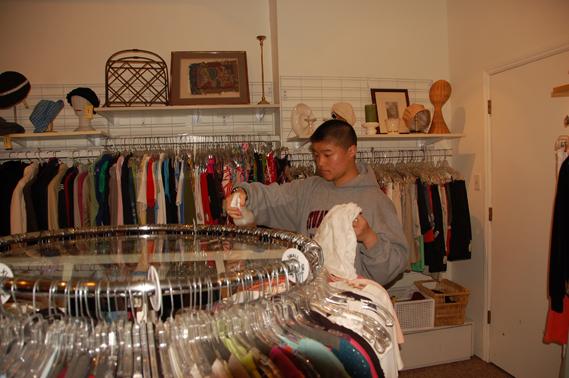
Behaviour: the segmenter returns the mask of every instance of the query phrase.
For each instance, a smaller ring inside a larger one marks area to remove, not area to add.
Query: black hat
[[[0,74],[0,108],[8,108],[18,104],[26,98],[31,88],[30,84],[26,77],[20,73],[12,71],[6,71]]]
[[[9,134],[20,133],[24,133],[25,131],[24,127],[14,122],[9,122],[4,119],[4,118],[0,117],[0,136],[3,136]]]
[[[69,92],[66,97],[67,101],[70,105],[72,105],[71,101],[71,97],[76,96],[80,96],[84,98],[88,101],[94,106],[92,107],[99,107],[100,103],[100,102],[95,92],[91,89],[87,87],[78,87]]]

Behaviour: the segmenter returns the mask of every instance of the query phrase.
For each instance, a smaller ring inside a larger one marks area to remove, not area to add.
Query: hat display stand
[[[73,131],[78,132],[91,131],[95,131],[91,124],[91,121],[93,117],[93,105],[86,99],[80,96],[71,96],[71,102],[79,123],[77,128]]]
[[[429,130],[429,134],[446,134],[450,133],[442,113],[442,106],[449,100],[451,93],[451,87],[449,82],[445,80],[437,80],[431,87],[429,91],[429,98],[434,107],[434,110],[431,125]]]

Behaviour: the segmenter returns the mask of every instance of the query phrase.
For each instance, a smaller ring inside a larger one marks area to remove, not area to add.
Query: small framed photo
[[[206,105],[229,104],[250,104],[246,51],[176,51],[171,53],[171,80],[170,105]]]
[[[371,93],[372,101],[376,106],[378,117],[380,133],[387,133],[388,119],[399,119],[399,124],[404,126],[402,119],[404,110],[409,104],[408,89],[385,89],[371,88]]]

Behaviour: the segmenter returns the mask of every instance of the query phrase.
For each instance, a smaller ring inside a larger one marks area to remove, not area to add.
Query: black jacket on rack
[[[47,189],[50,182],[58,172],[59,164],[58,159],[53,158],[48,161],[47,164],[43,165],[38,173],[37,178],[34,182],[31,188],[33,207],[36,213],[37,225],[37,230],[48,230],[48,206],[47,208],[48,198]]]
[[[569,205],[569,159],[565,159],[561,166],[558,178],[553,217],[550,251],[549,272],[549,293],[551,300],[551,309],[559,313],[563,312],[563,299],[566,294],[566,285],[569,275]]]
[[[11,234],[10,223],[10,211],[12,194],[18,182],[23,176],[24,168],[28,165],[20,161],[9,161],[4,163],[0,167],[0,176],[2,180],[0,187],[0,212],[0,236],[6,236]]]
[[[448,188],[450,195],[451,227],[451,233],[448,257],[449,261],[463,260],[472,258],[470,248],[472,236],[469,209],[466,186],[464,180],[454,180],[448,184]]]

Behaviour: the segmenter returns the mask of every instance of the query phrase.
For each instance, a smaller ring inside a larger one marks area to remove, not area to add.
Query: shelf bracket
[[[6,135],[4,136],[3,137],[3,141],[4,149],[9,150],[13,149],[12,138],[11,139],[10,135]]]
[[[192,124],[199,124],[200,120],[200,112],[201,111],[197,110],[196,111],[192,116]]]
[[[265,109],[257,109],[256,113],[255,114],[257,121],[261,122],[264,118],[265,114]]]

